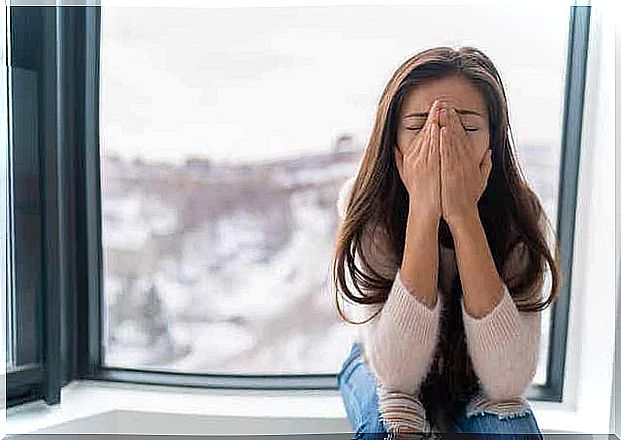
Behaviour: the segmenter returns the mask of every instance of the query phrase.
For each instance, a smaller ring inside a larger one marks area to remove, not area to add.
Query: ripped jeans
[[[338,387],[341,394],[349,421],[354,429],[355,439],[392,439],[399,438],[379,412],[378,383],[362,355],[361,343],[355,342],[337,377]],[[458,438],[466,434],[468,439],[491,439],[495,438],[511,440],[544,440],[531,409],[525,399],[516,409],[515,399],[509,405],[488,399],[478,393],[452,422],[453,433],[459,433]],[[406,438],[438,438],[429,428],[429,424],[425,422],[417,437]]]

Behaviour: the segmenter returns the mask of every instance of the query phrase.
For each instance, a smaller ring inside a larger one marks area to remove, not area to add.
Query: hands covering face
[[[491,148],[487,149],[482,158],[478,155],[454,108],[443,105],[439,115],[439,123],[441,127],[439,136],[441,196],[442,215],[449,225],[453,221],[471,214],[477,211],[477,204],[486,187],[492,167]]]
[[[438,100],[432,105],[424,126],[402,152],[400,148],[395,148],[395,159],[400,176],[410,196],[410,206],[416,208],[417,212],[430,213],[434,216],[441,217],[449,224],[477,211],[477,203],[486,187],[492,166],[491,149],[487,149],[481,158],[464,128],[454,108],[444,102]]]

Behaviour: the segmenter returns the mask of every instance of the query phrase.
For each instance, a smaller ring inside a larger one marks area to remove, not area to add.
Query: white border
[[[545,432],[570,432],[600,434],[608,433],[611,416],[610,402],[612,398],[615,307],[615,273],[614,200],[612,191],[614,179],[614,87],[614,17],[604,0],[595,0],[592,9],[586,96],[579,179],[571,305],[570,309],[564,401],[561,405],[547,402],[531,402],[540,427]],[[8,410],[7,433],[22,433],[108,410],[121,409],[189,414],[202,414],[268,417],[282,416],[295,417],[347,417],[337,392],[264,392],[176,389],[168,387],[106,383],[94,381],[76,381],[62,389],[62,404],[49,407],[40,401]]]

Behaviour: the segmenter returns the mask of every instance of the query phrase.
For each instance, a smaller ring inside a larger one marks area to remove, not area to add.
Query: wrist
[[[438,226],[441,218],[441,213],[426,209],[420,209],[416,207],[410,205],[408,215],[408,223],[415,223],[422,226]]]
[[[471,227],[481,222],[479,213],[476,207],[475,208],[453,216],[449,219],[445,219],[450,228],[453,233],[458,233],[463,230]]]

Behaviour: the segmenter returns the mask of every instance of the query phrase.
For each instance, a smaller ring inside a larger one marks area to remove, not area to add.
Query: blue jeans
[[[352,345],[350,353],[337,376],[339,390],[342,396],[348,418],[355,432],[355,439],[380,439],[393,438],[380,416],[378,404],[377,383],[372,372],[362,357],[361,344],[357,342]],[[512,440],[522,439],[535,440],[544,440],[530,407],[528,406],[516,414],[498,414],[489,411],[473,412],[468,413],[464,410],[452,422],[455,433],[468,434],[464,437],[471,439],[490,439],[494,438]],[[427,437],[430,433],[421,433],[420,437]]]

